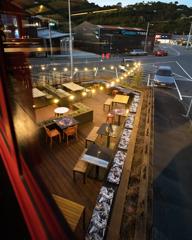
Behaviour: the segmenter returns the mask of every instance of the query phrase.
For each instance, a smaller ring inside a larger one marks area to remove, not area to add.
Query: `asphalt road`
[[[192,57],[192,53],[183,48],[176,46],[170,48],[166,46],[169,50],[169,57],[163,58],[159,58],[150,62],[150,58],[143,64],[148,67],[147,71],[151,63],[155,70],[154,64],[162,65],[166,64],[171,66],[175,75],[178,91],[176,89],[171,89],[155,88],[155,114],[154,123],[155,127],[154,152],[153,168],[154,172],[154,178],[153,187],[154,191],[153,208],[153,240],[192,240],[192,190],[191,186],[192,178],[192,163],[191,159],[192,153],[192,143],[191,139],[192,133],[191,124],[188,118],[185,117],[186,113],[186,108],[189,98],[183,97],[192,95],[192,81],[191,77],[192,71],[190,64]],[[182,95],[183,100],[180,99]]]

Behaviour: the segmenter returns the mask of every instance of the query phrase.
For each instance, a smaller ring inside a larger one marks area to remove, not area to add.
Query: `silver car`
[[[167,86],[171,87],[175,86],[175,78],[173,76],[172,70],[170,66],[160,66],[156,72],[154,78],[154,84],[158,86]]]

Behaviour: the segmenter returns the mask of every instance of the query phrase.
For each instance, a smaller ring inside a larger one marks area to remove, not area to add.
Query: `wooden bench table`
[[[108,106],[108,110],[110,111],[112,102],[114,100],[111,98],[107,98],[107,99],[103,105],[103,110],[105,110],[105,107]]]
[[[80,159],[82,158],[80,158],[75,165],[73,169],[73,179],[75,182],[76,178],[75,179],[76,172],[82,174],[83,176],[83,182],[86,183],[86,174],[88,166],[88,163],[82,160]]]
[[[89,132],[88,137],[87,135],[85,142],[86,140],[85,145],[86,149],[87,147],[87,142],[90,142],[95,143],[96,139],[98,135],[97,132],[99,128],[100,127],[94,126],[96,127],[92,127],[94,128]]]
[[[80,220],[81,216],[83,216],[83,229],[85,229],[85,207],[82,205],[72,201],[64,198],[60,196],[54,194],[52,195],[57,205],[61,211],[66,220],[70,227],[71,227],[72,231],[75,231]]]

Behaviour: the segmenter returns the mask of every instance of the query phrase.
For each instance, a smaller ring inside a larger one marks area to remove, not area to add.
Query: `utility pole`
[[[147,28],[146,33],[144,46],[144,50],[146,53],[147,47],[147,40],[148,36],[149,28],[150,23],[148,21],[147,26]]]
[[[72,43],[72,37],[71,22],[71,11],[70,0],[68,0],[68,13],[69,17],[68,15],[69,21],[69,42],[70,58],[71,70],[70,75],[71,81],[73,78],[73,58]]]
[[[189,43],[191,38],[192,28],[192,21],[190,27],[190,28],[188,36],[188,39],[186,47],[187,49],[189,47]]]
[[[52,58],[53,53],[52,44],[52,40],[51,29],[51,25],[52,25],[50,21],[48,22],[49,28],[49,36],[50,50],[50,54]]]

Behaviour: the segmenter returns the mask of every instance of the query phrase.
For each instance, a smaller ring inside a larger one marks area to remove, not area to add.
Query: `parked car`
[[[162,49],[158,49],[156,50],[152,53],[156,56],[167,56],[168,54],[168,52]]]
[[[130,53],[130,55],[137,56],[146,56],[148,53],[145,51],[141,49],[133,49]]]
[[[171,87],[175,86],[175,78],[173,76],[172,70],[170,66],[160,66],[157,70],[154,77],[154,84],[157,86],[166,86]]]

